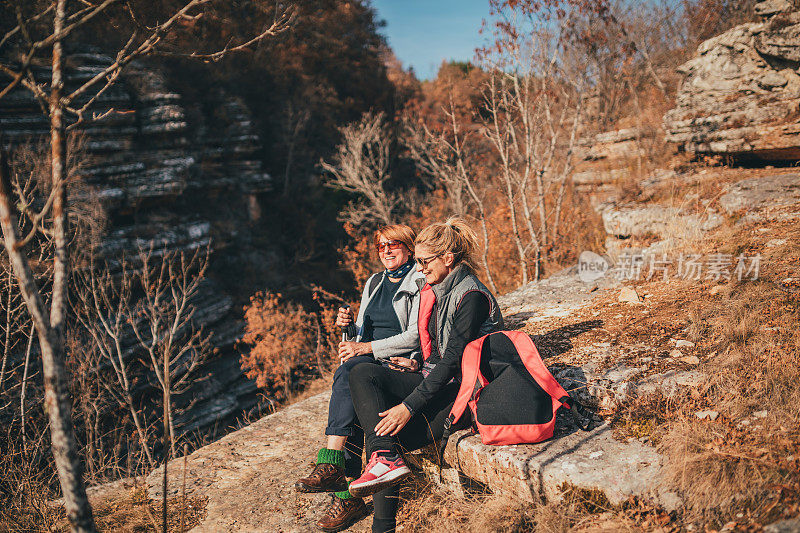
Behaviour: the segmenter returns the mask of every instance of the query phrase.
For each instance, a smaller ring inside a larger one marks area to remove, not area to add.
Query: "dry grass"
[[[667,422],[670,414],[673,410],[670,399],[660,394],[655,393],[640,397],[633,401],[627,402],[610,416],[615,438],[622,440],[632,438],[657,444],[663,436],[664,426]]]
[[[721,228],[702,239],[687,242],[693,253],[762,256],[759,280],[733,280],[725,284],[705,279],[698,281],[640,281],[634,284],[639,294],[647,296],[644,306],[629,306],[616,302],[616,292],[600,296],[589,306],[564,318],[523,327],[527,333],[540,334],[581,321],[602,320],[602,326],[570,339],[567,352],[548,360],[548,364],[583,364],[594,343],[603,342],[626,348],[601,361],[599,370],[620,364],[642,366],[642,356],[648,356],[646,374],[697,369],[704,376],[696,386],[684,388],[670,398],[654,395],[624,402],[615,412],[608,412],[618,438],[645,438],[658,445],[667,458],[666,486],[682,494],[686,507],[675,521],[715,530],[732,520],[742,529],[758,531],[763,525],[800,514],[800,294],[797,289],[800,278],[800,224],[773,211],[760,221],[739,223],[736,217],[728,218]],[[683,182],[664,185],[658,194],[660,203],[693,194],[689,211],[702,212],[705,200],[713,207],[720,194],[720,185],[747,177],[785,172],[781,170],[708,169]],[[674,339],[687,339],[696,344],[682,353],[699,357],[700,365],[688,365],[670,356]],[[704,409],[719,412],[717,420],[700,420],[695,413]]]
[[[687,518],[720,524],[734,517],[747,524],[761,524],[797,514],[800,495],[800,344],[798,295],[780,288],[781,278],[796,268],[800,248],[800,227],[771,227],[785,236],[785,244],[764,253],[761,281],[727,284],[721,293],[698,304],[691,314],[691,331],[694,335],[713,339],[713,355],[705,365],[706,382],[703,396],[686,399],[681,411],[670,424],[660,446],[669,459],[667,482],[682,493],[688,508]],[[765,251],[759,246],[759,231],[739,230],[738,234],[728,236],[723,244],[748,253]],[[698,407],[720,412],[720,417],[714,422],[698,420],[693,414]]]
[[[532,531],[537,527],[536,516],[536,506],[509,498],[496,496],[487,491],[470,494],[463,499],[446,490],[421,478],[415,478],[404,486],[401,492],[402,503],[398,515],[399,532],[424,531],[478,533],[491,532],[501,532],[508,533]],[[565,529],[546,529],[546,531],[565,531]]]
[[[157,532],[162,531],[161,500],[154,500],[149,498],[145,487],[137,487],[122,497],[95,504],[94,511],[96,522],[99,530],[118,533],[134,533]],[[205,501],[200,499],[177,497],[169,501],[168,510],[167,531],[181,533],[190,529],[199,523],[205,515]]]
[[[30,448],[27,452],[10,450],[0,453],[0,531],[11,533],[52,530],[64,516],[63,511],[48,504],[52,494],[52,479],[34,458],[38,455],[38,449],[31,451]]]
[[[611,506],[602,493],[577,489],[567,485],[562,487],[562,500],[555,502],[526,502],[485,490],[468,493],[465,498],[459,498],[448,490],[419,478],[415,478],[410,482],[405,484],[401,492],[402,503],[398,514],[398,532],[406,533],[421,531],[472,533],[514,533],[518,532],[559,533],[586,531],[652,531],[668,525],[663,531],[674,530],[674,517],[657,509],[632,502],[618,507]]]

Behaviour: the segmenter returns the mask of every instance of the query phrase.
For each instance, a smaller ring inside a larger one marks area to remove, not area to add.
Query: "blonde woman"
[[[350,390],[354,406],[366,436],[367,454],[370,459],[361,477],[349,484],[350,493],[355,496],[374,494],[373,532],[385,533],[395,531],[398,496],[396,483],[411,472],[401,458],[398,447],[413,451],[443,437],[444,425],[457,394],[463,351],[468,343],[483,335],[503,329],[503,320],[495,297],[474,273],[474,255],[477,245],[477,235],[462,219],[452,218],[443,223],[432,224],[420,232],[415,241],[415,252],[418,271],[424,274],[426,283],[421,289],[421,304],[418,322],[424,365],[421,373],[404,373],[385,366],[361,364],[350,371]]]
[[[417,322],[419,302],[419,286],[416,282],[425,278],[414,269],[414,241],[416,234],[410,226],[400,224],[380,227],[374,235],[375,249],[385,270],[374,274],[368,279],[363,291],[358,316],[355,320],[356,338],[339,343],[340,365],[335,373],[329,407],[326,447],[319,450],[314,468],[308,476],[298,480],[295,485],[297,492],[334,492],[331,503],[316,525],[325,531],[338,531],[346,528],[367,513],[367,508],[362,498],[351,496],[347,489],[347,478],[354,478],[360,474],[364,435],[357,422],[349,387],[349,373],[357,364],[364,364],[384,368],[391,364],[396,368],[411,372],[419,370],[421,360]],[[350,308],[339,308],[336,325],[347,329],[355,322]]]

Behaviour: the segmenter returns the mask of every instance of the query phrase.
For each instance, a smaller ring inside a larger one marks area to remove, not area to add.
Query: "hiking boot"
[[[328,463],[316,463],[309,476],[299,479],[295,484],[296,491],[303,493],[336,492],[348,489],[344,470],[336,465]]]
[[[332,500],[321,519],[315,524],[321,529],[326,532],[337,532],[346,529],[368,513],[368,509],[363,499],[354,497],[346,499],[342,499],[336,496],[332,496]]]
[[[412,473],[405,464],[402,458],[399,454],[392,454],[387,450],[373,452],[373,453],[361,477],[350,483],[349,488],[350,494],[355,497],[362,497],[374,494],[398,482]]]

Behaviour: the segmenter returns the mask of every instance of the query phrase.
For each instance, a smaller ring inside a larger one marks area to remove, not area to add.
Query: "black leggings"
[[[448,416],[458,392],[458,384],[454,382],[447,385],[411,419],[396,437],[386,436],[378,437],[375,433],[375,427],[382,418],[377,414],[401,403],[405,397],[413,391],[424,378],[420,373],[403,372],[373,364],[364,363],[356,366],[350,371],[350,390],[356,412],[364,431],[366,438],[367,458],[376,450],[396,450],[398,446],[407,451],[413,451],[441,439],[444,427],[444,421]],[[394,486],[373,495],[374,506],[373,533],[386,533],[395,531],[398,500],[398,487]]]

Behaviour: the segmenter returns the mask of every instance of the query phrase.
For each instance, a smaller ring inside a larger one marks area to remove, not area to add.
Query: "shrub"
[[[289,396],[292,388],[292,376],[294,372],[312,366],[316,358],[317,334],[317,318],[313,313],[309,313],[300,305],[284,301],[279,293],[259,292],[250,298],[250,305],[245,307],[245,332],[240,345],[250,349],[241,356],[242,367],[249,378],[255,379],[258,386],[263,388],[274,387],[282,390],[277,391],[285,398]]]

